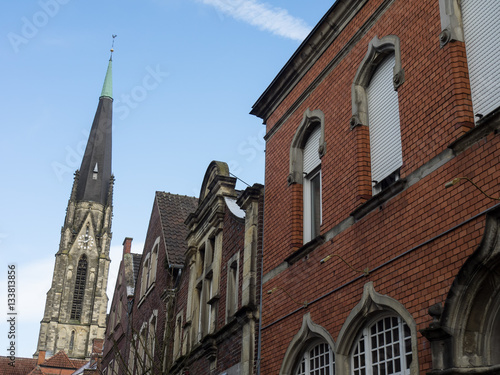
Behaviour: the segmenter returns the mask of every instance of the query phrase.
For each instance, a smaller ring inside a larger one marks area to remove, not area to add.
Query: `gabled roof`
[[[24,373],[30,375],[48,375],[66,373],[68,372],[63,370],[74,370],[78,369],[87,363],[87,360],[69,359],[64,351],[59,351],[57,354],[44,361],[43,363],[37,366],[30,372]]]
[[[184,262],[184,254],[187,249],[187,245],[186,238],[188,233],[188,229],[184,222],[189,214],[196,211],[198,204],[198,198],[162,192],[156,192],[156,202],[159,210],[164,239],[166,247],[169,265],[182,265]]]
[[[69,358],[64,351],[59,351],[59,352],[45,361],[41,366],[46,367],[65,368],[72,369],[72,368],[76,369],[80,367],[80,366],[75,365],[72,360],[69,359]]]
[[[29,373],[36,367],[37,363],[37,359],[29,358],[23,358],[15,357],[15,366],[8,365],[11,363],[10,357],[0,356],[0,374],[7,375],[25,375]]]

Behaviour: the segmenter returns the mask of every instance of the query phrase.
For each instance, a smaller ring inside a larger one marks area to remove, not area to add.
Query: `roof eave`
[[[265,124],[274,111],[290,92],[304,76],[328,47],[337,37],[354,16],[365,4],[369,0],[337,0],[309,34],[252,107],[250,114],[254,115],[262,119]]]

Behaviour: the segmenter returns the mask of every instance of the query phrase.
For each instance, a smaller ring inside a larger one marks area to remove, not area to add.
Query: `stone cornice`
[[[270,115],[281,102],[304,76],[342,31],[359,10],[363,7],[367,0],[338,0],[325,15],[302,43],[269,86],[253,106],[250,113],[263,119],[265,123]]]

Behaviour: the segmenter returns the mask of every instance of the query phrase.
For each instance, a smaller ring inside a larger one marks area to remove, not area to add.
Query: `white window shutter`
[[[465,40],[474,114],[486,115],[500,105],[500,74],[499,70],[500,52],[500,0],[462,0],[461,4],[464,36]]]
[[[402,152],[399,113],[398,95],[393,86],[393,70],[395,63],[395,58],[393,54],[384,60],[378,67],[371,80],[367,89],[368,109],[368,115],[370,142],[372,180],[379,182],[381,181],[402,166]]]
[[[320,163],[319,152],[318,153],[321,129],[318,125],[313,131],[308,138],[304,147],[303,154],[303,172],[307,174],[314,170]]]

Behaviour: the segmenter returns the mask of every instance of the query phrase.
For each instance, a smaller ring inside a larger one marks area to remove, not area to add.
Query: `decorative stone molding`
[[[437,373],[443,371],[448,373],[467,372],[492,372],[500,362],[500,278],[498,270],[500,269],[500,209],[495,209],[486,216],[486,224],[484,234],[480,244],[476,250],[466,261],[454,280],[444,304],[442,315],[434,320],[422,333],[431,343],[433,358],[433,372]],[[435,339],[433,335],[436,327],[441,329],[450,335],[449,342],[445,341],[447,337]]]
[[[337,344],[336,359],[337,373],[342,373],[346,374],[350,373],[350,353],[360,331],[372,320],[384,315],[397,315],[409,326],[411,333],[412,355],[412,362],[410,366],[410,375],[417,375],[419,368],[418,364],[417,335],[416,323],[411,315],[401,303],[388,296],[379,294],[374,290],[373,282],[369,282],[364,285],[363,293],[360,301],[353,309],[344,323],[339,334]]]
[[[350,130],[359,125],[368,125],[368,107],[366,90],[373,75],[381,62],[389,55],[394,53],[395,57],[395,65],[393,71],[393,79],[394,89],[397,91],[399,87],[403,84],[405,79],[404,72],[401,61],[400,42],[399,37],[393,35],[389,35],[379,39],[376,35],[370,42],[368,46],[368,50],[358,69],[353,82],[351,90],[352,104],[352,116],[350,122]]]
[[[297,360],[301,358],[301,354],[310,342],[317,340],[326,342],[334,353],[335,351],[335,343],[326,329],[314,323],[311,318],[310,313],[308,313],[303,316],[303,320],[301,328],[291,341],[285,354],[284,359],[279,374],[282,375],[291,375],[295,367]]]
[[[320,159],[324,156],[326,152],[325,132],[324,123],[325,123],[324,114],[321,110],[313,110],[307,109],[305,112],[301,123],[297,129],[290,148],[290,172],[287,178],[288,185],[296,183],[303,184],[303,150],[306,141],[313,128],[319,125],[321,127],[321,131],[318,152]]]
[[[441,48],[447,44],[452,41],[464,41],[464,37],[462,25],[462,19],[461,10],[459,2],[461,0],[439,0],[440,15],[441,23],[441,31],[439,38]]]

